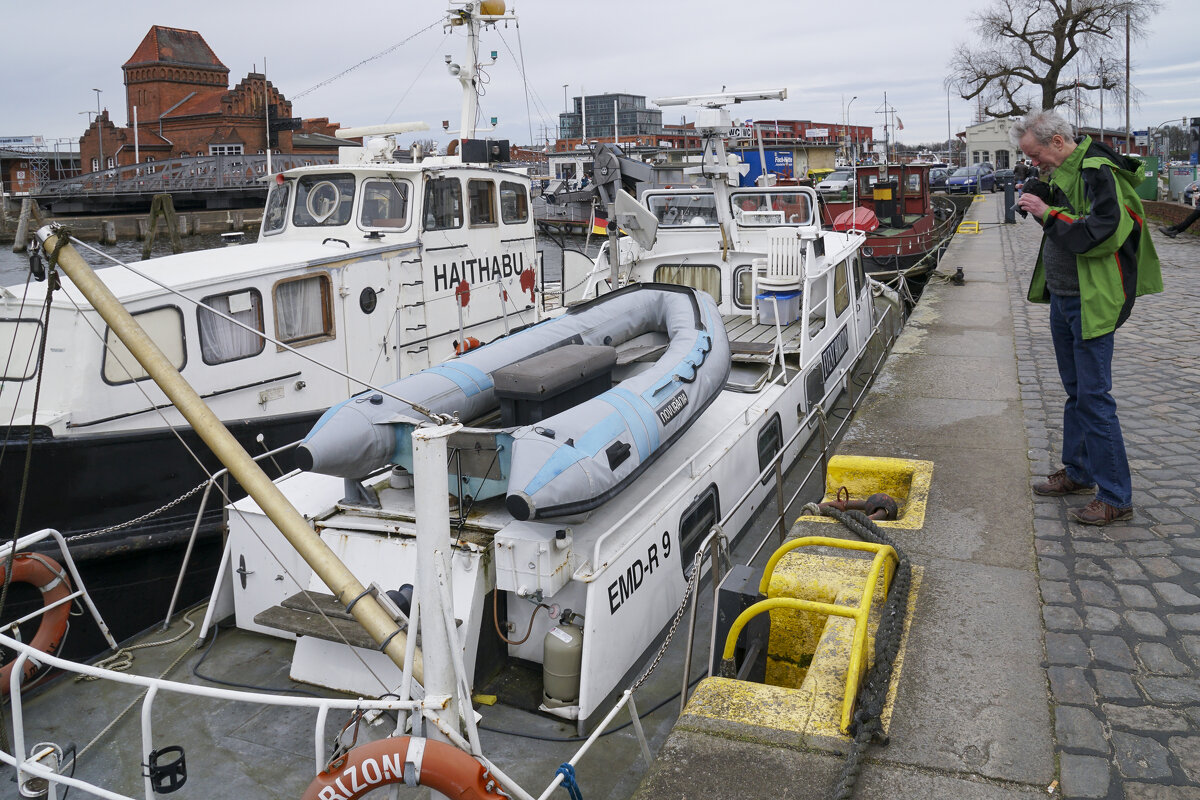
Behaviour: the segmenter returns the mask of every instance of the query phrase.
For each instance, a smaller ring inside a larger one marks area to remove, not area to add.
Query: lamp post
[[[843,123],[845,128],[849,128],[850,112],[850,107],[857,98],[857,96],[853,96],[847,104],[844,110],[844,119]],[[850,163],[852,167],[857,162],[853,151],[852,149],[850,156]],[[847,139],[849,139],[848,131],[847,133]],[[855,143],[855,150],[856,148],[856,141]]]
[[[98,138],[98,151],[99,155],[98,164],[102,171],[105,167],[103,148],[101,118],[101,89],[94,88],[91,90],[97,93],[97,114],[96,119]]]

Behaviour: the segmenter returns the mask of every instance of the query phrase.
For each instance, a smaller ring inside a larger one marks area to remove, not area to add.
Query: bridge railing
[[[265,154],[242,154],[181,157],[163,161],[155,161],[123,166],[45,183],[35,192],[41,196],[206,191],[252,187],[266,176],[267,158]],[[307,165],[335,163],[337,155],[271,154],[271,170],[276,172]]]

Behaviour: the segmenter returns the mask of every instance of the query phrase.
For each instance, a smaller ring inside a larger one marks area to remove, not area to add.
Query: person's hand
[[[1033,194],[1027,193],[1023,193],[1020,197],[1017,204],[1020,209],[1034,215],[1036,219],[1041,220],[1049,206],[1039,197]]]

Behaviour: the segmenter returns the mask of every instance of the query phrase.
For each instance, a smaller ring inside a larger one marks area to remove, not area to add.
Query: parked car
[[[1182,195],[1183,201],[1186,205],[1195,206],[1197,201],[1197,193],[1200,192],[1200,181],[1193,181],[1185,187]]]
[[[815,186],[817,191],[822,194],[837,194],[844,191],[849,192],[853,189],[854,176],[852,170],[836,170]]]
[[[811,183],[815,186],[828,177],[836,170],[832,168],[813,168],[808,171],[808,178],[813,182]]]
[[[963,193],[972,194],[985,191],[996,192],[996,186],[995,173],[988,164],[975,164],[959,168],[946,179],[946,190],[950,193]]]
[[[930,191],[945,190],[946,186],[946,181],[952,170],[950,167],[935,167],[930,170],[929,175]]]

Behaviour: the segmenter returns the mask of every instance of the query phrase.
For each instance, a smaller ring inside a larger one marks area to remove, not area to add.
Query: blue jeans
[[[1077,484],[1097,486],[1097,498],[1117,508],[1129,508],[1132,504],[1131,477],[1115,402],[1111,395],[1111,367],[1114,343],[1114,333],[1086,340],[1081,333],[1081,299],[1077,296],[1062,296],[1051,294],[1050,325],[1059,374],[1067,396],[1063,416],[1063,446],[1062,461],[1068,477]]]

